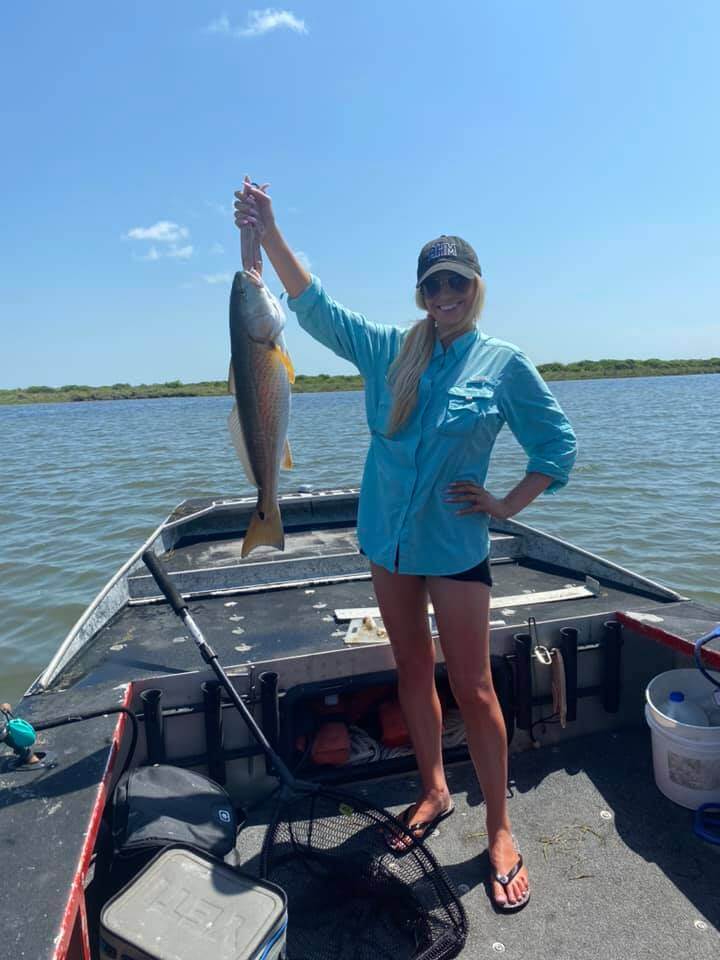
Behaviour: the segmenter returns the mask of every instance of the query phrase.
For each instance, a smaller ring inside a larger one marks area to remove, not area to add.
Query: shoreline
[[[21,404],[180,397],[229,396],[226,380],[186,383],[175,380],[156,384],[141,384],[117,383],[110,386],[94,386],[70,384],[55,388],[43,386],[0,390],[0,405],[16,405]],[[706,360],[622,360],[582,361],[569,364],[551,363],[538,365],[538,370],[547,382],[567,380],[609,379],[710,374],[720,374],[720,357]],[[298,375],[292,393],[326,392],[362,390],[365,384],[359,375]]]

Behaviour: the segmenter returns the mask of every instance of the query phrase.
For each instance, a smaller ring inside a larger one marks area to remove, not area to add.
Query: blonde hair
[[[393,402],[388,425],[388,434],[392,435],[401,429],[410,417],[416,404],[419,381],[431,358],[435,344],[435,325],[431,316],[427,315],[414,324],[405,335],[400,352],[389,368],[388,379],[393,395]],[[485,295],[484,281],[479,277],[474,277],[475,296],[466,316],[458,327],[460,333],[468,332],[476,323],[482,311]],[[421,287],[415,291],[415,303],[422,311],[427,309]]]

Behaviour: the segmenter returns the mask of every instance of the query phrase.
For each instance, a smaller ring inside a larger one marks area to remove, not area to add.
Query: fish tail
[[[259,546],[271,546],[284,551],[284,531],[279,508],[275,503],[268,512],[263,512],[259,503],[253,514],[242,544],[241,557],[245,557],[254,549]]]

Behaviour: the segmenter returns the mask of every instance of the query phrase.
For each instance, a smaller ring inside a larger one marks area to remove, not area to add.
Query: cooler
[[[215,960],[279,960],[284,957],[287,920],[287,904],[284,892],[275,885],[240,873],[222,862],[181,847],[169,847],[158,854],[137,877],[104,906],[100,920],[100,956],[105,960],[194,960],[211,957]]]

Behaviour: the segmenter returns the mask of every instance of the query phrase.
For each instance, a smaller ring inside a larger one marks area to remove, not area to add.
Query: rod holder
[[[565,627],[560,629],[560,637],[558,646],[562,655],[565,675],[566,701],[566,720],[570,722],[575,721],[577,717],[577,663],[578,629],[571,627]]]
[[[524,730],[530,730],[532,725],[532,680],[531,657],[532,639],[530,633],[519,633],[514,635],[515,673],[515,714],[517,728]]]
[[[261,726],[266,737],[274,750],[278,749],[280,731],[278,689],[278,673],[270,671],[263,671],[258,678],[260,690],[261,714]],[[266,755],[266,772],[270,775],[273,771],[272,764]]]
[[[623,643],[622,626],[619,621],[612,619],[604,622],[604,637],[603,652],[604,656],[603,685],[603,705],[606,712],[617,713],[619,709],[621,689],[621,650]]]
[[[222,685],[217,681],[204,681],[201,685],[204,707],[204,715],[208,769],[209,777],[217,783],[223,786],[226,782],[226,766],[224,756],[222,717]]]
[[[161,705],[162,690],[158,688],[150,688],[140,693],[143,711],[148,764],[160,764],[165,762],[166,756],[164,733],[164,722]]]

